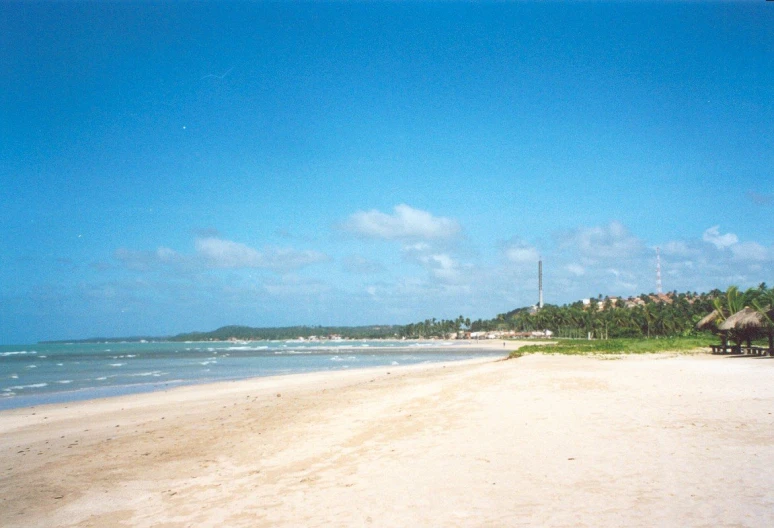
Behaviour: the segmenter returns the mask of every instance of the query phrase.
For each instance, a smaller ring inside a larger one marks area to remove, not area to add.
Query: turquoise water
[[[178,343],[163,342],[82,344],[48,344],[16,346],[0,346],[0,410],[41,404],[74,401],[132,393],[157,391],[176,386],[274,375],[460,360],[485,356],[502,356],[502,353],[456,348],[453,342],[410,343],[396,341],[278,342],[255,341],[238,343],[220,342],[200,342]]]

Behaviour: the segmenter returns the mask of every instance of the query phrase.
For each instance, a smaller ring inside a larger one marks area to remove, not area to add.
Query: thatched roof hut
[[[746,338],[748,347],[751,345],[751,339],[757,336],[767,336],[769,344],[768,349],[769,355],[774,356],[774,324],[772,324],[772,319],[774,315],[774,309],[770,308],[764,313],[753,309],[749,307],[745,307],[744,309],[732,315],[717,328],[723,332],[730,331],[737,335],[739,339]]]
[[[728,317],[718,328],[723,331],[728,331],[733,330],[745,332],[755,332],[768,333],[772,328],[769,320],[761,313],[749,307],[745,307],[744,309]]]
[[[717,325],[717,321],[720,317],[718,310],[713,310],[712,312],[703,318],[695,325],[698,330],[715,330],[719,327]]]

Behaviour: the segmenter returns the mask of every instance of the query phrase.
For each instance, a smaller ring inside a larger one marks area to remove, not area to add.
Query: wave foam
[[[38,384],[23,385],[13,386],[2,390],[8,392],[17,390],[21,390],[33,388],[40,388],[48,386],[48,383],[36,383]]]

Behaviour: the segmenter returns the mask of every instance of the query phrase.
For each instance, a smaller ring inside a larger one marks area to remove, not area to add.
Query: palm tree
[[[765,324],[769,329],[768,333],[769,339],[769,345],[770,349],[774,349],[774,320],[771,319],[774,317],[774,289],[767,289],[765,283],[761,283],[758,288],[759,294],[757,298],[752,300],[752,308],[761,315],[761,317]]]
[[[718,324],[722,323],[726,319],[744,308],[744,295],[740,292],[738,287],[732,285],[727,289],[726,293],[713,299],[713,305],[718,314]]]

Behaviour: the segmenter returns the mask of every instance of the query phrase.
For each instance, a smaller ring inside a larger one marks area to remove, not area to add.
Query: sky
[[[656,251],[659,247],[663,291],[703,291],[774,283],[774,2],[750,2],[396,3],[4,2],[0,11],[0,344],[103,336],[168,335],[235,324],[254,326],[403,324],[431,318],[486,318],[537,302],[537,260],[543,260],[545,302],[559,305],[594,296],[627,296],[656,291]]]

